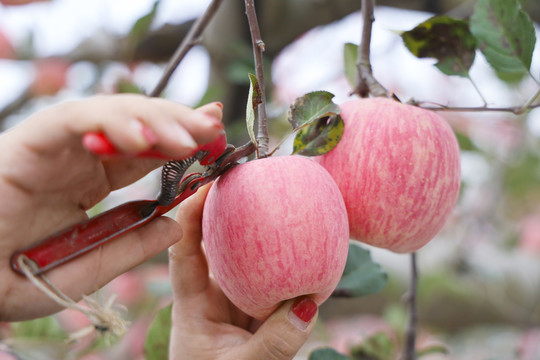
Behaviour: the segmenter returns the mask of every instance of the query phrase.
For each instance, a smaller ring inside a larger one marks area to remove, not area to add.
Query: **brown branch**
[[[417,285],[418,273],[417,268],[416,257],[416,253],[410,253],[411,265],[411,280],[410,289],[407,295],[407,299],[409,306],[409,321],[406,333],[405,343],[403,356],[403,360],[416,360],[416,354],[415,348],[416,340],[417,316],[417,305],[416,301]]]
[[[160,95],[167,85],[172,75],[187,53],[195,46],[199,43],[203,32],[217,11],[222,1],[223,0],[213,0],[209,5],[204,13],[197,20],[193,25],[188,33],[173,55],[160,79],[159,79],[158,83],[149,96],[154,97]]]
[[[257,137],[258,157],[266,157],[267,155],[269,143],[269,137],[266,110],[266,101],[264,75],[263,54],[265,47],[261,37],[255,6],[253,0],[245,0],[246,13],[248,20],[252,41],[252,46],[254,55],[256,76],[259,86],[259,91],[261,98],[261,102],[258,106],[258,132]]]
[[[389,96],[386,89],[374,78],[370,60],[370,51],[372,32],[372,27],[374,20],[374,4],[375,0],[362,0],[362,8],[363,26],[360,46],[358,48],[358,55],[357,66],[358,80],[356,88],[353,92],[362,97],[368,97],[370,94],[374,96],[385,97]]]
[[[0,131],[1,133],[5,121],[9,116],[23,108],[32,98],[27,88],[18,96],[5,106],[4,108],[0,109]]]
[[[540,104],[531,104],[522,106],[504,107],[489,107],[485,106],[475,107],[470,107],[448,106],[440,104],[428,105],[423,105],[429,102],[418,102],[414,101],[409,103],[409,104],[420,107],[427,110],[436,111],[461,112],[507,112],[512,113],[516,115],[521,115],[529,111],[540,107]]]

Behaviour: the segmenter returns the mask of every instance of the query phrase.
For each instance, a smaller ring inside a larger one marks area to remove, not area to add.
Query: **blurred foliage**
[[[144,345],[145,358],[148,360],[155,360],[168,359],[169,342],[172,323],[171,317],[172,309],[172,304],[160,309],[150,326]]]
[[[378,293],[383,289],[387,282],[388,276],[378,263],[374,262],[371,257],[369,251],[363,248],[355,242],[351,241],[349,245],[349,250],[346,265],[341,279],[334,293],[342,296],[359,297]]]

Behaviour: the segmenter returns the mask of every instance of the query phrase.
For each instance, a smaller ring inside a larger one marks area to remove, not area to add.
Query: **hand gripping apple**
[[[196,192],[198,188],[211,181],[236,164],[239,159],[250,154],[254,151],[254,145],[249,143],[237,149],[231,145],[227,145],[225,133],[213,142],[200,147],[192,157],[182,160],[169,161],[162,169],[161,191],[156,200],[141,200],[128,202],[87,220],[73,225],[27,248],[14,253],[11,259],[11,267],[18,273],[22,273],[21,265],[25,265],[31,269],[34,275],[40,274],[68,261],[128,232],[138,228],[155,218],[168,212],[181,202]],[[117,152],[105,136],[99,133],[86,134],[84,141],[95,145],[90,147],[92,151],[101,155],[113,155]],[[185,170],[196,161],[207,167],[203,173],[193,173],[184,177]],[[141,156],[155,156],[150,153]]]

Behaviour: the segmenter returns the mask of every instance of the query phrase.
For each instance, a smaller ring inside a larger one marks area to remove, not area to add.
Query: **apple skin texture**
[[[342,138],[334,150],[315,159],[328,170],[340,188],[348,211],[351,238],[399,253],[415,252],[426,244],[441,230],[456,204],[459,193],[461,175],[459,147],[455,135],[447,122],[434,112],[384,98],[350,100],[340,106],[345,126]]]
[[[272,313],[282,301],[309,294],[318,305],[328,298],[339,282],[346,262],[349,240],[349,226],[345,205],[336,183],[324,168],[311,159],[298,156],[284,156],[259,159],[236,166],[218,179],[212,186],[206,198],[203,213],[203,239],[210,270],[227,297],[241,310],[252,317],[262,320]]]

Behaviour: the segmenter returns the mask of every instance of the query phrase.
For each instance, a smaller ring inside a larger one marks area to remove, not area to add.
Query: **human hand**
[[[284,303],[261,324],[238,309],[229,301],[210,275],[205,256],[201,246],[202,231],[201,226],[203,204],[210,186],[208,185],[199,189],[196,193],[181,204],[178,210],[177,219],[183,231],[182,239],[169,249],[169,262],[173,292],[172,325],[170,340],[169,358],[179,360],[187,359],[194,360],[227,360],[250,359],[281,360],[292,359],[306,340],[313,329],[318,313],[316,303],[307,297],[290,300]]]
[[[128,94],[97,96],[83,100],[68,102],[40,111],[21,124],[0,135],[0,196],[2,203],[0,210],[0,313],[0,321],[23,320],[47,315],[59,310],[59,306],[45,296],[25,278],[14,273],[10,267],[10,257],[14,252],[66,227],[86,219],[86,211],[116,189],[122,188],[163,164],[164,160],[137,158],[136,154],[154,149],[171,158],[180,158],[190,156],[197,146],[212,141],[222,132],[221,109],[217,104],[209,104],[196,110],[167,100]],[[117,276],[162,251],[178,240],[181,230],[176,222],[166,217],[160,217],[143,227],[57,268],[47,272],[47,277],[60,289],[73,299],[78,300],[82,295],[92,293]],[[125,156],[101,159],[84,148],[82,138],[86,132],[103,132]]]

